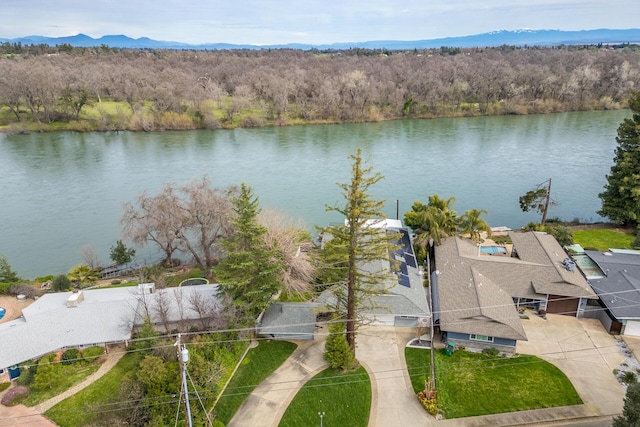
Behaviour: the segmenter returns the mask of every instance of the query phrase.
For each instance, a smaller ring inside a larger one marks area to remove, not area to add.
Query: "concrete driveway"
[[[45,417],[34,410],[23,405],[19,405],[8,407],[0,405],[0,426],[16,426],[18,425],[22,427],[56,427],[57,425]]]
[[[616,344],[614,337],[606,332],[599,321],[595,319],[581,319],[567,316],[547,314],[546,320],[531,313],[530,318],[522,322],[529,341],[519,341],[517,345],[517,353],[535,355],[554,364],[566,374],[576,389],[585,404],[594,415],[604,416],[621,414],[625,392],[612,371],[626,359]]]
[[[422,407],[413,391],[406,367],[404,354],[405,346],[414,336],[415,332],[409,328],[399,328],[380,326],[363,326],[358,329],[356,354],[358,359],[367,370],[370,376],[372,387],[372,405],[369,422],[369,426],[426,426],[431,425],[436,421]]]

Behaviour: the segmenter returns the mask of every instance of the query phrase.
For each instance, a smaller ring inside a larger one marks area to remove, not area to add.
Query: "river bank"
[[[409,115],[391,116],[373,112],[365,116],[348,120],[334,118],[312,119],[304,119],[291,114],[286,114],[276,118],[255,115],[255,108],[248,109],[235,115],[232,119],[228,119],[222,110],[211,110],[209,120],[197,114],[167,112],[156,113],[149,108],[134,113],[128,104],[123,102],[105,102],[89,104],[84,107],[82,117],[76,120],[60,121],[49,123],[30,120],[12,121],[6,109],[0,109],[0,132],[8,135],[38,133],[67,132],[108,132],[119,131],[142,132],[203,130],[276,127],[286,126],[373,123],[411,119],[428,120],[432,119],[531,115],[550,114],[584,111],[624,110],[628,107],[623,103],[595,106],[588,108],[571,109],[569,105],[556,105],[549,111],[531,111],[524,105],[505,108],[502,102],[496,102],[483,112],[478,104],[465,104],[443,108],[438,112],[429,111],[421,114],[416,113]]]

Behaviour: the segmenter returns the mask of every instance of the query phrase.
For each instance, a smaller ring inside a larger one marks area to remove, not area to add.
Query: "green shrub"
[[[639,225],[636,229],[635,234],[635,238],[631,245],[631,248],[636,250],[640,249],[640,227]]]
[[[621,381],[626,384],[628,385],[633,384],[637,382],[637,376],[634,372],[628,371],[623,374]]]
[[[82,351],[82,355],[83,359],[89,362],[92,362],[96,360],[101,356],[104,354],[104,348],[100,346],[94,346],[87,348]]]
[[[0,383],[0,392],[2,392],[7,389],[11,386],[11,382],[3,382],[5,383]]]
[[[542,228],[541,224],[533,222],[529,222],[526,226],[522,227],[522,230],[525,231],[540,231]]]
[[[545,226],[544,231],[551,235],[555,237],[558,242],[561,246],[565,246],[572,245],[574,242],[572,234],[567,227],[560,225],[551,225],[549,226]]]
[[[51,275],[46,275],[48,276],[37,277],[37,278],[33,280],[38,283],[43,283],[54,279],[55,276]]]
[[[493,235],[490,237],[497,245],[511,244],[512,242],[509,236],[507,235]]]
[[[491,357],[496,357],[498,356],[500,352],[496,348],[490,347],[492,348],[486,348],[482,350],[482,354],[484,354]]]
[[[34,377],[37,372],[37,364],[33,364],[25,368],[21,368],[21,372],[19,376],[16,381],[19,385],[28,386],[32,384],[34,380]]]
[[[327,362],[331,368],[346,371],[353,369],[356,365],[355,357],[348,344],[346,338],[344,324],[339,322],[329,324],[329,335],[326,339],[323,357]]]
[[[69,278],[65,275],[58,275],[53,279],[52,284],[52,289],[57,292],[64,291],[68,290],[71,286],[71,282]]]
[[[80,360],[81,356],[81,352],[77,349],[76,348],[72,348],[64,351],[62,355],[61,360],[63,365],[71,365],[76,363]]]
[[[11,283],[1,282],[0,283],[0,294],[7,294],[9,289],[10,288],[12,284]]]

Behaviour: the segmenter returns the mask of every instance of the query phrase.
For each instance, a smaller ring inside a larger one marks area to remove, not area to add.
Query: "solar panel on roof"
[[[406,263],[400,263],[399,266],[401,274],[408,275],[408,271]]]
[[[417,263],[415,258],[412,254],[405,252],[404,255],[405,260],[408,265],[414,268],[417,268]]]
[[[410,281],[408,276],[401,274],[398,277],[398,281],[400,285],[411,288],[410,287]]]

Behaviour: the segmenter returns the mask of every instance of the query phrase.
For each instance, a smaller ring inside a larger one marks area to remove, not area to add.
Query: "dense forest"
[[[353,49],[344,51],[260,50],[213,51],[112,49],[108,47],[87,48],[10,45],[0,44],[0,128],[7,132],[64,129],[85,131],[181,129],[276,125],[318,122],[376,121],[407,117],[419,118],[472,115],[527,114],[581,110],[625,108],[631,89],[640,89],[640,48],[636,46],[566,46],[550,48],[518,48],[506,46],[497,48],[475,49],[446,48],[427,50],[399,51]]]

